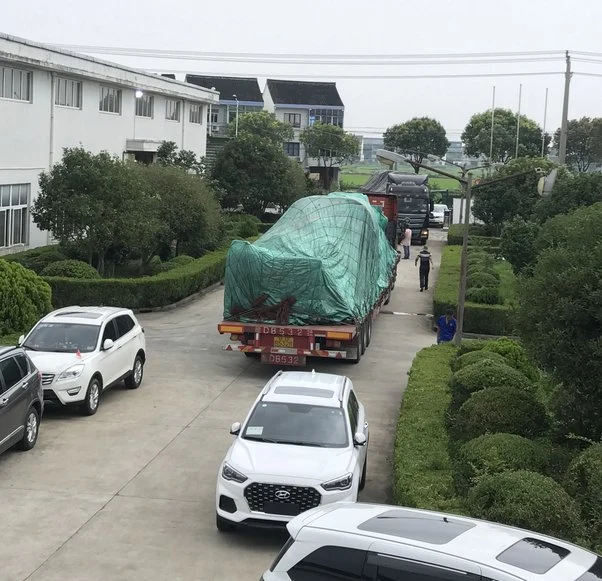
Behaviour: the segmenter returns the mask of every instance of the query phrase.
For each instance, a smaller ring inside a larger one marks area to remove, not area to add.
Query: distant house
[[[211,160],[224,144],[224,140],[227,136],[227,127],[229,123],[236,121],[236,116],[252,112],[261,112],[264,108],[264,100],[256,78],[229,77],[219,76],[205,76],[188,74],[185,78],[186,82],[209,89],[214,89],[220,93],[219,104],[208,109],[207,138],[207,158]]]
[[[334,82],[310,82],[268,79],[263,95],[266,110],[273,112],[280,121],[290,123],[294,130],[294,136],[292,140],[284,144],[285,151],[289,156],[300,160],[311,173],[323,174],[324,168],[319,167],[318,160],[308,159],[299,138],[302,130],[318,121],[324,123],[336,125],[342,128],[344,124],[344,105]],[[336,179],[336,174],[330,177]]]

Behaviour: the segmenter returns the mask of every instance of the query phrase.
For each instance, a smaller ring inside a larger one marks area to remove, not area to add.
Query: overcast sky
[[[101,0],[1,0],[0,31],[45,43],[224,52],[331,54],[424,54],[564,50],[602,52],[599,29],[602,18],[602,0],[435,0],[423,1],[383,0],[311,0],[292,2],[281,0],[229,0],[225,3],[203,0]],[[522,112],[543,126],[545,91],[549,87],[547,130],[554,131],[560,123],[564,79],[561,74],[545,76],[457,79],[392,79],[335,80],[346,108],[345,128],[361,133],[376,132],[416,116],[433,116],[443,123],[450,139],[457,139],[472,114],[492,106],[492,86],[496,85],[496,105],[517,110],[519,86],[522,82]],[[198,62],[98,55],[104,59],[148,69],[216,74],[246,74],[259,77],[262,90],[266,76],[306,75],[395,75],[564,71],[563,61],[485,65],[409,66],[332,66]],[[569,117],[602,116],[602,77],[572,76]],[[602,74],[601,64],[574,62],[574,71]]]

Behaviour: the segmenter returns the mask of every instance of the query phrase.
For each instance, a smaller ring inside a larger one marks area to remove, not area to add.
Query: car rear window
[[[511,546],[496,557],[498,561],[511,565],[536,574],[544,574],[570,554],[569,550],[565,548],[539,539],[531,538],[524,538]]]

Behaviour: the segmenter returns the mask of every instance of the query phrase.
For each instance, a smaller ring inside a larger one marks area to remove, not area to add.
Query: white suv
[[[269,571],[264,572],[263,581],[341,580],[388,581],[600,581],[602,577],[602,558],[576,545],[537,533],[481,520],[402,507],[355,503],[342,503],[314,509],[297,517],[287,524],[291,537],[280,552]]]
[[[26,336],[20,338],[19,342],[41,373],[45,401],[64,405],[77,404],[85,415],[93,415],[97,412],[101,392],[124,379],[127,387],[134,389],[139,387],[142,381],[146,352],[144,332],[131,310],[111,307],[82,307],[76,306],[63,308],[50,313],[40,320]]]
[[[369,435],[364,408],[355,395],[351,381],[347,377],[313,372],[285,372],[279,371],[265,386],[243,424],[235,423],[230,432],[237,436],[227,453],[218,473],[216,495],[216,523],[219,531],[231,530],[237,525],[282,525],[300,513],[320,505],[341,501],[355,501],[366,480],[367,448]]]

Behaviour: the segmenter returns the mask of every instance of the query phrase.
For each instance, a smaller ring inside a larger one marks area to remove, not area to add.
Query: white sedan
[[[216,524],[220,531],[231,530],[237,526],[270,525],[280,526],[302,512],[323,504],[344,501],[355,502],[366,481],[368,430],[364,407],[357,398],[350,380],[343,376],[311,372],[285,372],[279,371],[264,387],[243,424],[234,423],[230,431],[236,437],[219,469],[216,491]]]
[[[429,222],[431,226],[443,227],[445,222],[445,213],[449,212],[449,208],[444,204],[434,204],[434,210],[430,213]]]

